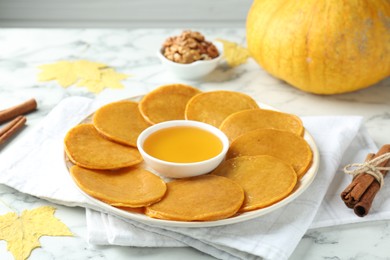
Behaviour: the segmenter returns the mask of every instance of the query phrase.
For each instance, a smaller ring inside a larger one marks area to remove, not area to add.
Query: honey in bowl
[[[161,129],[153,133],[144,141],[143,148],[145,152],[154,157],[168,162],[183,163],[190,163],[204,161],[214,157],[221,153],[223,146],[221,141],[217,136],[206,130],[197,127],[187,126],[175,126],[177,127],[172,127]]]
[[[137,142],[137,146],[147,165],[159,174],[171,178],[184,178],[209,173],[217,167],[225,157],[227,151],[229,147],[229,142],[227,136],[219,129],[211,125],[202,122],[189,120],[172,120],[156,124],[144,130],[139,136]]]

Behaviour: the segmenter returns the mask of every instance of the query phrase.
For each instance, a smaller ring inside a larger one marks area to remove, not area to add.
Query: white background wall
[[[144,28],[153,27],[157,28],[166,27],[245,27],[245,18],[253,0],[0,0],[0,27],[29,27],[84,28]]]

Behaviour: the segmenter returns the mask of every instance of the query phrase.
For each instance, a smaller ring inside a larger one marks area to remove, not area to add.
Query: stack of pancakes
[[[70,161],[74,164],[70,169],[71,175],[78,186],[89,195],[113,206],[130,210],[137,209],[150,217],[170,220],[187,221],[207,221],[228,218],[239,213],[264,208],[282,200],[290,194],[310,167],[312,162],[312,151],[303,136],[305,130],[300,119],[294,115],[260,108],[255,100],[242,93],[230,91],[217,91],[203,92],[193,87],[180,84],[173,84],[160,87],[144,96],[139,102],[126,100],[108,104],[100,108],[93,114],[92,123],[79,124],[70,130],[65,137],[65,152]],[[230,147],[225,160],[211,173],[195,177],[173,180],[164,180],[159,175],[148,170],[137,148],[136,143],[138,135],[150,125],[170,120],[182,119],[201,121],[220,128],[230,139]]]

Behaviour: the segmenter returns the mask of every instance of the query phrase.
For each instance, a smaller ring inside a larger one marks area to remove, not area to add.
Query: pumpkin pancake
[[[245,195],[245,199],[240,211],[244,212],[266,207],[271,205],[281,200],[290,194],[297,182],[297,175],[291,165],[275,157],[266,155],[260,155],[258,156],[244,156],[231,159],[223,162],[218,168],[213,171],[213,174],[226,177],[236,182],[244,189]]]
[[[70,172],[72,177],[78,186],[86,193],[100,200],[113,206],[124,207],[130,207],[135,208],[147,206],[160,200],[164,195],[166,191],[166,184],[161,178],[150,172],[144,169],[136,167],[124,168],[116,171],[102,170],[92,170],[83,168],[75,165],[70,168]]]
[[[235,139],[231,144],[226,156],[227,159],[248,155],[270,155],[278,158],[292,165],[298,176],[299,179],[305,174],[311,165],[312,159],[312,152],[309,145],[301,136],[285,131],[273,129],[257,129],[242,135]]]
[[[139,111],[137,102],[129,101],[120,101],[108,104],[98,109],[95,113],[93,117],[93,123],[95,127],[100,133],[106,137],[111,140],[119,143],[136,147],[137,138],[141,132],[145,129],[151,125],[144,120],[143,116],[141,115]]]
[[[238,211],[242,204],[244,199],[244,191],[239,185],[227,178],[215,175],[204,175],[200,176],[172,181],[167,184],[167,192],[162,200],[146,208],[146,214],[151,217],[155,218],[182,221],[203,221],[223,219],[232,216]]]
[[[70,160],[75,164],[90,169],[116,169],[136,165],[142,161],[142,157],[136,148],[119,144],[111,141],[101,136],[92,124],[80,124],[69,131],[65,137],[64,144],[65,142],[65,151]]]
[[[300,118],[294,115],[275,111],[271,110],[261,109],[250,109],[248,110],[240,111],[230,115],[223,121],[219,128],[227,135],[230,141],[232,141],[239,136],[245,133],[256,129],[265,128],[269,128],[287,131],[294,133],[298,135],[303,135],[304,129],[302,122]]]
[[[193,87],[181,84],[174,84],[170,85],[165,85],[158,88],[150,92],[143,97],[139,104],[139,108],[140,112],[147,122],[154,124],[170,120],[179,120],[184,119],[184,114],[186,105],[189,99],[195,95],[201,93],[201,91]]]
[[[219,127],[223,120],[230,115],[234,113],[242,110],[258,108],[257,102],[249,96],[245,94],[239,92],[227,91],[213,91],[209,92],[204,92],[195,96],[189,100],[186,107],[185,114],[186,119],[204,122],[214,126]]]

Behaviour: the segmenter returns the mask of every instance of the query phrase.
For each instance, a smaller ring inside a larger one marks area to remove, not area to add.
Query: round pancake
[[[93,117],[93,124],[100,133],[106,137],[111,140],[119,143],[136,147],[137,139],[140,133],[145,129],[151,125],[144,120],[143,116],[141,115],[139,111],[137,102],[129,101],[120,101],[108,104],[98,109],[95,113]]]
[[[227,218],[233,215],[238,211],[242,204],[244,199],[244,191],[239,185],[227,178],[215,175],[203,175],[201,176],[171,181],[167,185],[167,192],[162,200],[146,208],[146,214],[151,217],[155,218],[182,221],[200,221],[215,220]]]
[[[164,195],[166,191],[166,184],[161,178],[144,169],[136,167],[124,168],[116,171],[102,170],[96,170],[86,169],[75,165],[70,168],[70,172],[72,177],[78,186],[86,193],[100,200],[113,206],[124,207],[130,207],[135,208],[147,206],[160,200]]]
[[[162,86],[150,92],[143,97],[139,104],[139,108],[140,112],[146,121],[152,124],[172,120],[179,120],[184,119],[184,114],[186,105],[189,99],[195,95],[201,93],[201,91],[193,87],[187,85],[179,84],[171,84]]]
[[[258,156],[244,156],[235,158],[225,161],[216,169],[211,173],[217,175],[226,177],[236,182],[244,189],[245,195],[244,203],[239,211],[244,212],[266,207],[271,205],[281,200],[290,194],[297,182],[297,175],[291,165],[275,157],[266,155],[260,155]]]
[[[65,145],[65,151],[70,160],[75,164],[90,169],[116,169],[131,166],[140,163],[143,159],[139,152],[136,148],[119,144],[111,141],[101,136],[92,124],[80,124],[69,131],[65,137],[64,143]]]
[[[258,108],[257,102],[249,96],[245,94],[239,92],[227,91],[213,91],[209,92],[204,92],[193,97],[189,100],[186,107],[185,114],[186,119],[204,122],[214,126],[219,127],[223,120],[230,115],[234,113],[242,110]]]
[[[278,158],[292,165],[298,176],[299,179],[304,175],[311,165],[312,159],[312,152],[309,145],[301,136],[285,131],[270,129],[257,129],[242,135],[235,139],[231,144],[226,156],[227,160],[236,157],[250,155],[270,155]]]
[[[304,128],[302,122],[300,118],[294,115],[270,110],[262,109],[250,109],[248,110],[240,111],[230,115],[223,121],[219,128],[226,134],[231,142],[236,138],[241,135],[245,133],[256,129],[265,128],[269,128],[287,131],[294,133],[298,135],[302,136],[304,132]]]

